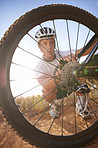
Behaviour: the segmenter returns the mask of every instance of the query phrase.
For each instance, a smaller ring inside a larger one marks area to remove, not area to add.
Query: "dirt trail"
[[[10,128],[8,125],[3,119],[0,113],[0,148],[37,148],[34,146],[32,146],[24,141],[18,136],[17,137],[16,132],[11,129]],[[92,142],[87,146],[83,147],[84,148],[97,148],[98,144],[98,141],[96,140],[95,140]],[[50,117],[47,121],[47,123],[50,122]]]
[[[0,148],[35,148],[35,147],[30,145],[22,140],[19,136],[16,135],[16,132],[11,129],[10,128],[6,122],[4,120],[0,114]]]

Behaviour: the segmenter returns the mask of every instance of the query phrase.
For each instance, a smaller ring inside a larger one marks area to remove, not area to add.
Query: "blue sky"
[[[79,7],[83,9],[88,11],[97,17],[98,17],[98,0],[0,0],[0,39],[11,24],[22,15],[24,14],[28,11],[32,10],[34,8],[45,5],[50,4],[61,4],[59,3],[63,4],[67,4]]]

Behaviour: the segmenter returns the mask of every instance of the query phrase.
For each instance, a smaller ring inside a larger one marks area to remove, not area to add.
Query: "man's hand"
[[[68,62],[78,60],[78,58],[73,54],[69,55],[65,56],[64,55],[63,60]]]
[[[71,61],[75,61],[79,59],[73,54],[71,55],[64,56],[64,57],[59,59],[58,67],[58,71],[56,73],[57,78],[60,79],[61,70],[65,64]]]

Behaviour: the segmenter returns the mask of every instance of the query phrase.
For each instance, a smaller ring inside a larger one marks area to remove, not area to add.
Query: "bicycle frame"
[[[85,77],[86,75],[84,73],[84,69],[86,65],[90,62],[95,52],[97,51],[98,47],[98,42],[97,42],[91,51],[88,55],[84,62],[77,68],[76,69],[78,77],[82,77],[81,76]],[[98,35],[94,35],[87,45],[83,48],[77,56],[79,59],[82,55],[83,57],[83,55],[88,49],[92,44],[93,41],[97,36]],[[95,75],[94,78],[96,77],[97,78]],[[98,65],[97,68],[98,70]],[[95,70],[95,72],[96,72],[96,71]]]

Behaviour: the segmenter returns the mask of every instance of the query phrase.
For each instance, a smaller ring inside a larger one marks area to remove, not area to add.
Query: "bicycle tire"
[[[9,74],[9,69],[12,57],[16,47],[21,39],[30,29],[39,24],[45,21],[52,19],[57,19],[61,18],[73,20],[83,24],[88,27],[92,30],[98,35],[98,19],[89,13],[81,9],[71,6],[66,5],[62,5],[58,4],[60,5],[52,5],[40,7],[29,12],[24,15],[17,20],[8,30],[3,37],[0,42],[0,103],[5,116],[8,121],[17,132],[20,136],[22,136],[24,140],[28,141],[29,143],[33,145],[52,148],[67,147],[79,147],[82,145],[86,144],[92,140],[97,136],[97,128],[98,122],[97,122],[91,126],[91,127],[86,130],[75,135],[69,136],[56,136],[50,135],[39,130],[28,122],[20,112],[17,107],[13,99],[13,97],[10,89]]]

